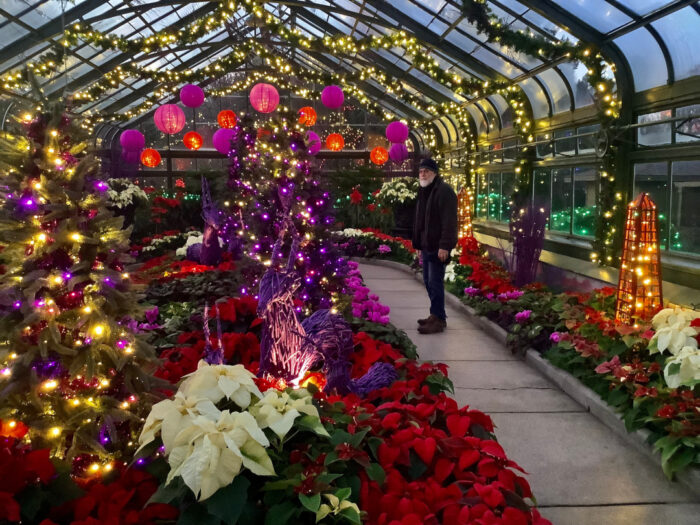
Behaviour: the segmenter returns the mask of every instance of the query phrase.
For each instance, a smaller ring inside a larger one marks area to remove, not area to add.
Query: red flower
[[[21,517],[20,514],[20,506],[10,493],[6,492],[0,492],[0,520],[6,520],[12,522],[19,522]]]
[[[355,188],[351,194],[350,193],[350,197],[351,203],[356,205],[361,203],[363,198],[362,194]]]
[[[368,205],[367,206],[367,210],[371,212],[374,212],[376,209],[376,204],[370,204]]]
[[[656,415],[657,417],[666,418],[673,418],[677,413],[676,408],[671,405],[667,404],[657,410]]]

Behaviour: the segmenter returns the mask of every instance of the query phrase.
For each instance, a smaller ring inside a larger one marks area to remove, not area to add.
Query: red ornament
[[[351,203],[356,205],[361,203],[363,198],[363,195],[359,192],[357,188],[354,188],[352,194],[351,192],[350,197]]]
[[[301,108],[298,112],[299,116],[299,124],[304,125],[308,127],[312,126],[316,123],[317,119],[317,114],[315,110],[310,106],[306,106]]]
[[[144,166],[149,167],[155,167],[160,165],[161,161],[161,157],[160,153],[156,150],[151,148],[146,148],[141,154],[141,161]]]
[[[192,150],[196,150],[200,149],[203,144],[202,136],[198,132],[190,131],[185,134],[183,138],[183,142],[188,149]]]
[[[373,148],[370,154],[370,160],[375,164],[380,166],[384,164],[388,161],[389,157],[388,151],[384,148],[380,146]]]
[[[218,125],[222,128],[235,128],[237,121],[237,117],[234,111],[230,110],[223,110],[218,113],[217,118]]]
[[[344,141],[343,136],[337,133],[333,133],[328,136],[326,140],[326,145],[329,150],[335,151],[339,151],[343,149],[344,145]]]

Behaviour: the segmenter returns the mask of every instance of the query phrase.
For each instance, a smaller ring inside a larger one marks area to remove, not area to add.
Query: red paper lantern
[[[304,125],[308,127],[312,126],[316,123],[317,119],[317,114],[315,110],[310,106],[306,106],[301,108],[298,113],[300,117],[299,118],[299,124]]]
[[[168,134],[174,134],[180,132],[184,127],[186,118],[183,111],[179,106],[172,104],[166,104],[159,107],[154,114],[154,121],[159,130]]]
[[[234,111],[230,110],[223,110],[218,113],[217,118],[218,125],[222,128],[235,128],[237,121],[237,117]]]
[[[333,133],[328,136],[326,140],[326,145],[329,150],[335,151],[339,151],[343,149],[344,145],[344,141],[343,136],[337,133]]]
[[[249,97],[252,106],[260,113],[270,113],[276,110],[279,103],[279,94],[276,88],[272,85],[264,83],[257,83],[251,90]]]
[[[197,150],[201,148],[203,144],[203,140],[202,136],[198,133],[193,131],[190,131],[185,134],[183,138],[183,142],[188,149],[193,150]]]
[[[380,146],[373,148],[370,154],[370,160],[375,164],[380,166],[384,164],[388,161],[389,157],[388,151],[384,148]]]
[[[156,150],[151,148],[146,148],[141,154],[141,161],[144,166],[149,167],[155,167],[161,164],[161,157],[160,153]]]

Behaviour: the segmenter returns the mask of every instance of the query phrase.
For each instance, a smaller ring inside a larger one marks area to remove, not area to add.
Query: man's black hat
[[[436,174],[439,173],[439,169],[437,164],[433,159],[429,158],[425,158],[421,160],[420,164],[420,168],[425,168],[430,170],[436,173]]]

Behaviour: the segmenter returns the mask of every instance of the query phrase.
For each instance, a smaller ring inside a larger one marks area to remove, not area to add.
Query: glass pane
[[[648,13],[671,3],[671,0],[618,0],[619,3],[631,9],[640,15],[644,15]]]
[[[574,133],[572,129],[568,129],[566,130],[559,130],[554,132],[555,142],[555,149],[556,155],[569,156],[574,156],[576,152],[576,139],[572,137]]]
[[[477,187],[476,210],[476,216],[481,219],[486,219],[488,216],[488,179],[486,174],[480,174],[477,179]]]
[[[561,7],[569,11],[582,20],[603,33],[607,33],[633,20],[604,0],[560,0],[556,3]]]
[[[476,131],[478,136],[484,136],[488,133],[488,128],[484,117],[482,113],[477,109],[471,105],[466,108],[474,120],[476,127]]]
[[[638,145],[652,146],[671,143],[671,123],[652,125],[638,128]],[[658,112],[638,116],[638,123],[649,123],[671,118],[672,114],[670,109]]]
[[[595,135],[588,135],[590,136],[578,137],[578,153],[583,154],[594,153],[595,151],[596,140]],[[577,134],[580,135],[589,133],[593,133],[597,132],[600,128],[600,124],[594,124],[596,125],[584,126],[577,129]]]
[[[501,178],[500,173],[490,173],[488,176],[489,183],[488,196],[488,216],[489,220],[499,221],[500,217],[500,210],[502,197],[501,194]]]
[[[596,209],[598,181],[597,172],[594,167],[576,167],[574,170],[574,197],[573,232],[575,235],[588,236],[593,236],[595,231]]]
[[[657,207],[659,222],[661,249],[665,250],[668,242],[668,165],[665,161],[664,162],[651,163],[635,164],[634,169],[634,197],[643,192],[647,192]]]
[[[512,203],[512,196],[515,184],[515,173],[502,173],[502,191],[501,214],[501,222],[508,223],[510,222],[511,209]]]
[[[544,158],[553,157],[553,150],[554,146],[551,140],[552,136],[549,134],[540,134],[535,137],[537,143],[536,148],[538,158]]]
[[[659,45],[646,28],[640,28],[614,40],[615,44],[619,46],[629,63],[633,73],[635,89],[638,92],[665,84],[668,80],[667,66]]]
[[[507,101],[500,95],[494,95],[489,97],[488,96],[488,100],[497,108],[501,123],[501,129],[503,130],[512,127],[513,119],[513,113],[511,108]]]
[[[533,191],[534,198],[533,199],[535,206],[544,208],[548,213],[547,223],[549,228],[549,216],[551,197],[551,173],[549,169],[534,169],[533,182],[534,186]]]
[[[571,231],[572,193],[572,181],[571,168],[558,168],[552,170],[552,203],[551,216],[552,220],[551,227],[552,231],[557,231],[569,233]]]
[[[585,79],[587,72],[587,68],[579,62],[573,63],[567,62],[559,65],[558,68],[566,77],[573,91],[576,108],[584,107],[593,104],[592,90],[589,83]]]
[[[696,118],[678,122],[675,125],[677,126],[675,139],[677,143],[684,142],[690,142],[700,140],[700,118]],[[700,116],[700,104],[682,107],[676,109],[676,117],[683,117]]]
[[[549,108],[546,95],[535,81],[530,78],[519,83],[525,92],[529,99],[533,110],[534,118],[537,119],[545,118],[549,117]]]
[[[486,114],[488,119],[489,133],[498,132],[500,127],[500,123],[499,118],[495,111],[494,107],[486,101],[481,102],[476,103]]]
[[[554,110],[554,114],[570,111],[571,109],[571,102],[567,88],[562,79],[553,69],[549,69],[536,76],[542,81],[549,91],[550,96],[553,102]]]
[[[672,58],[676,80],[686,78],[700,73],[700,60],[697,51],[700,46],[700,32],[698,28],[700,24],[700,15],[691,7],[687,7],[661,18],[651,24],[660,34],[669,49]]]
[[[675,250],[700,254],[700,160],[674,162],[672,166],[672,179],[673,183],[671,225],[671,249]]]

